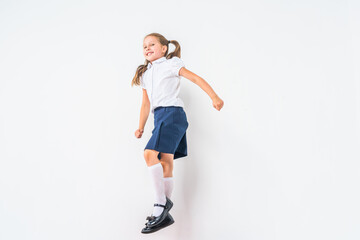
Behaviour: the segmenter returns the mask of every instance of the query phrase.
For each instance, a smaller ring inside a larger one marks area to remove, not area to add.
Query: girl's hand
[[[213,107],[219,111],[221,111],[219,110],[223,107],[224,103],[222,99],[221,99],[217,96],[216,96],[212,99],[213,101]]]
[[[141,138],[142,135],[144,131],[144,129],[138,129],[135,131],[135,135],[137,138]]]

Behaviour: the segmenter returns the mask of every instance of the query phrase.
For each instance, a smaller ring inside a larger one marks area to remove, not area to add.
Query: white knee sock
[[[165,189],[165,193],[168,198],[171,199],[171,196],[173,188],[174,182],[173,177],[168,177],[164,178]]]
[[[164,183],[163,170],[161,163],[159,163],[148,167],[151,178],[155,191],[155,203],[165,205],[166,203],[165,187]],[[152,216],[158,216],[162,213],[164,208],[162,207],[154,206],[153,212]]]

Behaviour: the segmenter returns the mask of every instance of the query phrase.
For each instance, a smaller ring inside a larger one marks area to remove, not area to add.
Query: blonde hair
[[[150,33],[144,37],[144,39],[149,36],[153,36],[157,38],[161,45],[166,46],[167,46],[167,49],[164,55],[167,58],[165,59],[170,59],[175,56],[180,58],[181,56],[181,49],[179,43],[175,40],[168,40],[162,35],[158,33]],[[140,78],[147,69],[147,67],[150,61],[149,61],[146,59],[144,64],[143,65],[139,65],[136,70],[135,75],[132,80],[131,85],[131,86],[136,85],[136,86],[140,85]],[[169,43],[171,43],[175,45],[175,49],[173,52],[169,53],[168,54],[169,47]]]

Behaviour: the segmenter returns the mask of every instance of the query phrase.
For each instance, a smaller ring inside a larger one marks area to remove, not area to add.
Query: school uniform
[[[154,115],[154,128],[150,139],[144,149],[151,149],[159,151],[158,159],[160,159],[160,152],[174,154],[174,159],[175,159],[187,156],[187,150],[186,131],[189,126],[184,108],[184,102],[178,97],[180,90],[180,81],[179,70],[185,66],[182,60],[176,56],[169,59],[164,58],[166,57],[162,57],[148,64],[147,69],[140,78],[140,84],[142,88],[146,89],[149,98],[151,111]]]

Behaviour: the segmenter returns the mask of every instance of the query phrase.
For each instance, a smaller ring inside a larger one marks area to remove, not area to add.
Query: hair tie
[[[172,42],[169,40],[168,43],[169,44]]]

